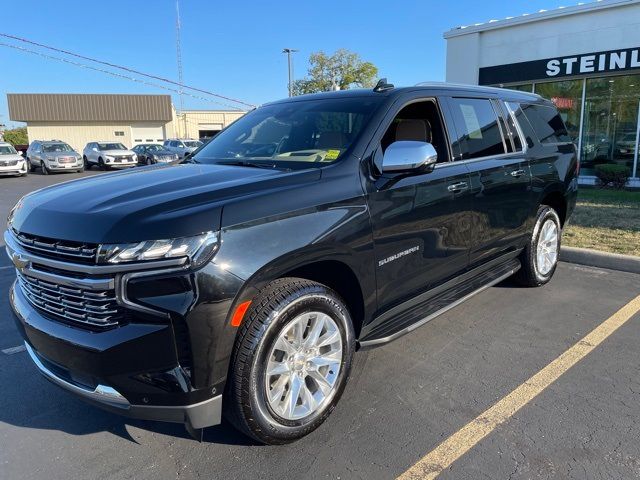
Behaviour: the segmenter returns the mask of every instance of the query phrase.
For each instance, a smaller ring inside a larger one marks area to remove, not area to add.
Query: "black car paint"
[[[98,243],[119,243],[179,237],[220,230],[221,243],[212,261],[198,271],[179,271],[132,279],[126,288],[129,298],[164,315],[153,315],[132,309],[129,323],[104,332],[92,332],[51,320],[29,307],[18,288],[11,293],[18,326],[27,342],[46,358],[84,376],[96,378],[119,390],[132,404],[187,405],[223,392],[237,328],[230,326],[230,318],[237,304],[252,299],[257,291],[275,278],[313,271],[325,278],[344,275],[357,283],[350,291],[359,307],[353,313],[357,334],[370,331],[385,318],[385,312],[401,310],[412,298],[506,252],[516,253],[523,248],[540,201],[552,194],[562,197],[569,217],[577,191],[575,147],[534,144],[526,153],[474,161],[456,162],[458,152],[450,144],[450,158],[427,174],[377,174],[373,165],[381,136],[395,115],[407,102],[436,97],[445,118],[449,122],[447,98],[458,95],[544,102],[524,93],[445,87],[416,87],[382,92],[336,92],[286,101],[359,96],[379,98],[379,106],[360,136],[341,161],[318,168],[289,171],[191,163],[158,166],[102,175],[46,188],[25,197],[13,217],[13,227],[19,231],[51,238]],[[469,183],[470,189],[452,193],[446,187],[462,179]],[[383,263],[388,257],[418,247],[393,262]],[[181,381],[177,366],[190,372],[189,382]],[[521,176],[510,176],[513,170],[525,170]]]

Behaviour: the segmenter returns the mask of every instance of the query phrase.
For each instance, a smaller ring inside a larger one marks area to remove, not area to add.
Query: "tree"
[[[321,51],[311,54],[309,61],[310,65],[307,77],[295,81],[293,87],[294,95],[327,91],[348,89],[354,87],[373,87],[378,73],[378,68],[370,62],[363,61],[359,55],[344,49],[340,49],[330,56]]]
[[[4,137],[4,141],[10,143],[15,146],[16,145],[25,145],[29,143],[28,138],[27,131],[27,127],[21,127],[13,129],[4,131],[3,135]]]

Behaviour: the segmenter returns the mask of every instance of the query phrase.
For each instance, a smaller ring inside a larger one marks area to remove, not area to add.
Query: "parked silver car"
[[[84,166],[81,155],[66,143],[58,140],[45,141],[35,140],[29,146],[26,153],[27,162],[29,163],[29,169],[32,173],[39,167],[45,175],[54,172],[69,171],[76,172],[80,172],[84,170]]]
[[[10,143],[0,142],[0,175],[8,175],[23,176],[27,175],[28,170],[26,161],[15,149]]]
[[[194,151],[203,144],[203,143],[198,140],[188,139],[166,139],[163,145],[166,149],[170,151],[178,154],[180,158],[184,158],[188,154]]]
[[[83,154],[84,163],[86,169],[90,169],[93,165],[97,165],[102,170],[106,170],[112,168],[127,168],[136,166],[138,161],[136,153],[129,149],[119,142],[107,141],[103,142],[89,142],[84,149]]]

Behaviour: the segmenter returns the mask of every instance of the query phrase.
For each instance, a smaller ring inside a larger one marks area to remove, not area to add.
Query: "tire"
[[[349,378],[355,346],[355,337],[350,314],[344,303],[334,291],[319,283],[297,278],[283,278],[270,283],[253,300],[238,334],[234,348],[223,409],[225,416],[240,431],[261,443],[274,445],[290,443],[312,432],[323,423],[335,407]],[[312,338],[318,338],[316,354],[299,350],[283,334],[299,330],[302,341],[314,345]],[[267,376],[267,367],[271,365],[288,365],[286,373]],[[295,401],[290,403],[288,394],[295,383],[300,389]],[[316,380],[320,375],[329,380],[322,388]],[[268,400],[268,391],[281,393],[273,395],[274,400]],[[309,408],[309,393],[313,396],[314,407]],[[314,333],[313,327],[321,321],[323,326]],[[308,328],[297,330],[292,325],[308,325]],[[287,347],[281,350],[275,345],[280,346],[284,337]],[[330,356],[330,364],[320,366],[327,358],[322,355]],[[323,346],[328,340],[332,343]]]
[[[43,161],[41,161],[40,164],[41,170],[43,175],[49,175],[50,173],[49,169],[48,169]]]
[[[562,230],[558,214],[551,206],[541,205],[538,210],[535,225],[530,239],[521,256],[521,269],[515,274],[515,279],[519,284],[529,287],[537,287],[548,283],[556,270],[560,251]],[[542,250],[540,257],[538,248],[539,244]],[[552,236],[555,231],[555,238]]]
[[[147,157],[146,159],[145,157],[145,163],[148,167],[149,166],[153,164],[153,160],[152,162],[151,158]]]
[[[27,158],[27,161],[29,165],[29,172],[33,173],[34,171],[35,173],[36,167],[31,163],[30,159]]]
[[[89,170],[91,169],[91,165],[88,160],[86,156],[83,156],[84,168],[84,170]]]
[[[85,171],[85,169],[84,164],[81,168],[76,171],[77,173],[81,173]]]
[[[98,166],[99,170],[104,171],[106,171],[108,168],[105,164],[102,158],[99,158],[98,161]]]

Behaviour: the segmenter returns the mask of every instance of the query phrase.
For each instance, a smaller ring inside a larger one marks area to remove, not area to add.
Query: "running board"
[[[466,284],[467,288],[462,288],[455,291],[446,291],[429,300],[424,309],[427,314],[419,320],[415,321],[404,327],[397,328],[398,323],[390,319],[357,343],[362,350],[390,342],[414,330],[455,307],[479,293],[497,284],[516,273],[521,267],[519,260],[514,259],[494,269],[479,275]],[[402,322],[406,324],[406,319],[400,318]],[[443,300],[447,303],[442,306]],[[427,313],[430,309],[433,313]],[[403,317],[402,313],[397,317]],[[393,325],[397,325],[395,331]]]

